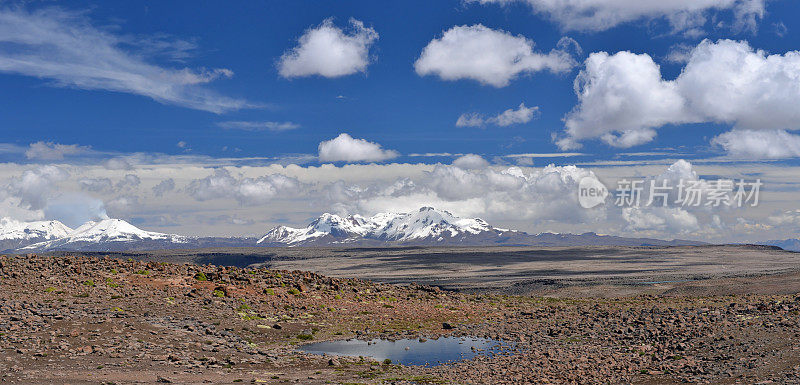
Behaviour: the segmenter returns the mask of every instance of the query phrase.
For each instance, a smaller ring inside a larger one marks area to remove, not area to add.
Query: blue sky
[[[800,223],[794,197],[800,190],[800,117],[792,106],[800,97],[799,2],[786,0],[707,0],[658,3],[587,1],[588,9],[566,2],[476,0],[382,2],[368,1],[128,2],[0,2],[0,184],[0,215],[24,220],[57,219],[76,223],[103,215],[123,218],[149,229],[190,234],[257,234],[274,224],[300,225],[324,211],[367,214],[431,205],[527,231],[587,231],[701,239],[772,238],[795,236]],[[671,172],[704,177],[762,177],[770,182],[763,207],[745,212],[647,212],[645,220],[609,210],[552,212],[546,208],[567,203],[547,194],[571,192],[576,178],[591,172],[607,183],[630,176],[653,177]],[[318,32],[335,40],[311,49],[302,40]],[[513,191],[497,177],[521,177]],[[292,53],[306,49],[306,56],[285,66]],[[505,55],[515,47],[524,53],[510,62]],[[332,57],[341,47],[363,50]],[[551,175],[564,183],[549,186]],[[475,123],[457,125],[460,117]],[[445,180],[456,187],[442,189]]]
[[[412,66],[426,44],[451,26],[479,24],[531,38],[539,51],[550,51],[563,35],[576,39],[584,53],[627,50],[652,55],[661,66],[667,79],[676,77],[682,66],[665,60],[674,44],[694,44],[702,38],[746,39],[755,47],[779,53],[798,48],[797,19],[800,4],[789,1],[771,1],[756,33],[707,28],[707,35],[690,39],[671,32],[665,20],[631,22],[600,32],[565,31],[545,17],[534,14],[524,3],[506,6],[466,4],[456,1],[386,3],[378,2],[250,2],[235,4],[182,2],[71,2],[62,4],[63,9],[84,12],[94,26],[107,28],[112,33],[137,37],[160,36],[194,42],[197,46],[181,63],[154,56],[147,61],[169,68],[227,68],[234,72],[233,78],[217,80],[206,86],[221,94],[268,106],[219,114],[162,104],[142,96],[110,91],[49,87],[47,79],[7,74],[0,76],[0,109],[6,141],[22,145],[40,140],[87,145],[103,151],[181,153],[175,144],[184,140],[194,153],[229,157],[235,148],[241,149],[235,156],[271,156],[284,153],[314,153],[319,142],[344,132],[374,141],[405,154],[431,152],[472,153],[491,155],[521,152],[558,152],[549,137],[563,128],[562,118],[577,102],[571,85],[579,67],[565,74],[538,73],[521,77],[504,88],[489,87],[470,80],[442,81],[432,76],[420,77]],[[370,51],[373,60],[366,72],[332,79],[315,76],[288,80],[279,76],[275,64],[282,54],[293,47],[304,31],[330,17],[341,27],[352,17],[362,21],[381,35]],[[462,129],[453,125],[459,114],[470,111],[492,114],[520,104],[540,107],[538,118],[526,124],[486,129]],[[637,153],[665,147],[686,148],[692,154],[706,151],[709,138],[729,128],[703,125],[660,130],[658,140],[635,148]],[[231,120],[294,122],[301,128],[281,133],[223,130],[216,123]],[[619,151],[591,141],[580,151],[606,159]],[[788,30],[782,38],[775,32],[779,22]],[[50,4],[34,2],[23,7],[33,10]]]

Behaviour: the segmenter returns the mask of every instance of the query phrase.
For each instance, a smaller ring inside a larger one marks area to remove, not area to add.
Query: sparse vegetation
[[[196,282],[183,266],[77,259],[27,272],[32,263],[6,263],[0,273],[10,289],[3,299],[22,298],[46,316],[32,317],[24,309],[0,307],[0,317],[20,311],[19,318],[55,332],[56,343],[38,351],[22,339],[25,329],[4,330],[0,343],[21,345],[0,353],[18,359],[29,355],[35,366],[64,362],[67,369],[98,377],[120,368],[105,359],[110,355],[123,359],[133,370],[164,370],[166,380],[185,383],[187,369],[210,377],[215,382],[245,378],[244,382],[303,383],[310,376],[317,383],[416,383],[421,384],[496,383],[506,374],[561,383],[576,378],[576,369],[592,383],[687,382],[716,382],[716,373],[729,369],[761,381],[761,373],[743,365],[768,363],[777,367],[777,383],[795,383],[786,374],[794,371],[792,344],[781,345],[796,335],[800,296],[784,296],[638,297],[619,299],[548,299],[543,297],[473,294],[370,283],[366,281],[321,277],[305,272],[285,272],[286,289],[280,289],[271,272],[256,270],[257,274],[231,267],[219,268],[213,286]],[[514,342],[519,348],[549,353],[545,357],[507,355],[433,368],[410,368],[388,359],[312,357],[290,350],[306,343],[347,338],[432,339],[452,333],[457,336],[478,335]],[[155,279],[108,275],[111,266],[123,266],[125,274],[148,267]],[[653,343],[639,329],[642,324],[657,332],[663,342]],[[601,379],[592,369],[611,365],[625,368],[624,372],[605,371]],[[75,356],[83,356],[91,364],[68,368]],[[731,343],[731,335],[749,345],[747,351]],[[61,339],[70,344],[65,350],[58,346]],[[125,283],[116,290],[107,289],[118,282]],[[148,354],[144,360],[135,359],[142,352]],[[53,308],[69,309],[65,312],[51,312]],[[263,360],[257,368],[249,362]],[[713,325],[713,335],[708,334],[708,325]]]

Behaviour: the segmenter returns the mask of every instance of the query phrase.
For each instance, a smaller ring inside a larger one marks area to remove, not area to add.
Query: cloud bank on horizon
[[[236,22],[210,30],[199,23],[176,26],[144,23],[149,14],[169,15],[178,10],[168,3],[144,10],[135,5],[120,13],[102,2],[85,10],[25,3],[0,4],[0,114],[10,117],[0,125],[8,133],[0,148],[0,216],[17,220],[62,219],[69,225],[92,218],[123,217],[136,225],[197,235],[256,234],[275,224],[302,224],[321,212],[370,214],[432,206],[525,231],[594,232],[708,240],[796,238],[800,228],[794,196],[800,192],[800,108],[800,41],[791,35],[800,6],[779,0],[685,0],[665,2],[578,0],[455,0],[434,5],[422,16],[412,5],[398,6],[391,17],[357,0],[313,11],[302,4],[277,5],[269,13],[256,7],[248,13],[214,6],[190,11],[196,20],[216,15]],[[582,177],[598,178],[608,185],[637,176],[649,182],[687,180],[708,187],[710,177],[764,179],[766,191],[761,206],[744,209],[675,206],[619,208],[607,203],[589,211],[577,204],[575,192]]]

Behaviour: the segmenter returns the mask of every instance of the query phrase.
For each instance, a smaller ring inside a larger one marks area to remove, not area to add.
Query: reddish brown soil
[[[706,296],[693,295],[694,289],[677,286],[663,296],[640,295],[624,298],[554,298],[456,293],[418,286],[395,286],[350,279],[333,279],[311,273],[185,265],[80,257],[29,256],[0,256],[0,381],[7,383],[239,383],[301,384],[464,383],[485,384],[644,383],[800,383],[800,298],[785,292],[727,296],[712,289],[720,285],[738,286],[766,282],[767,277],[721,282],[708,286],[693,282],[708,291]],[[332,359],[298,353],[293,347],[306,341],[359,337],[405,338],[423,336],[431,338],[447,334],[489,337],[516,342],[515,353],[431,368],[388,365],[364,359]],[[785,274],[779,279],[794,282],[798,277]],[[444,331],[443,321],[455,326]]]

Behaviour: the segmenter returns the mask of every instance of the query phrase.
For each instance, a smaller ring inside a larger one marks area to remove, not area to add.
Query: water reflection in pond
[[[512,344],[490,339],[462,337],[441,337],[437,339],[426,340],[422,339],[405,339],[393,341],[376,339],[367,341],[354,339],[313,343],[297,347],[303,352],[315,354],[324,354],[357,357],[370,357],[380,361],[388,359],[397,364],[435,366],[440,364],[473,358],[480,355],[491,356],[495,354],[508,352],[513,348]]]

